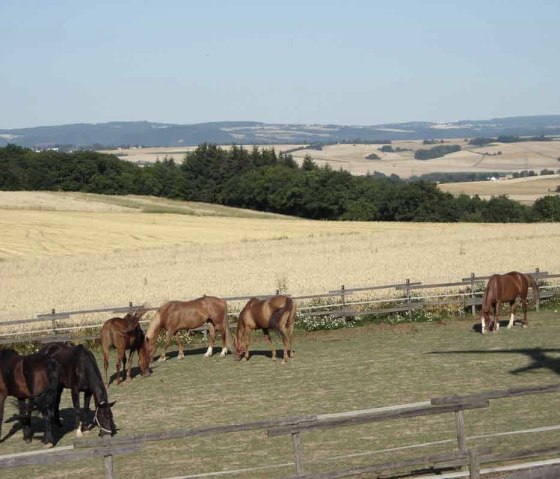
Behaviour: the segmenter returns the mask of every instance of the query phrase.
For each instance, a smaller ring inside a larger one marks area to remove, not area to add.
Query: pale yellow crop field
[[[560,183],[560,174],[551,175],[537,176],[522,178],[501,179],[497,181],[467,182],[440,184],[439,188],[444,191],[456,194],[478,195],[482,198],[487,199],[492,196],[505,195],[514,200],[526,204],[532,204],[537,199],[545,195],[560,195],[556,190]]]
[[[421,149],[428,149],[438,145],[422,145],[422,141],[392,141],[393,149],[399,148],[412,151],[386,153],[380,152],[381,145],[371,144],[348,144],[328,145],[319,150],[300,150],[292,153],[293,158],[300,162],[308,154],[319,165],[327,164],[336,169],[341,168],[355,174],[362,175],[376,171],[389,175],[394,174],[404,179],[429,173],[444,172],[475,172],[490,173],[495,171],[508,172],[527,170],[539,172],[543,169],[551,169],[555,171],[560,169],[560,141],[541,142],[499,143],[480,148],[469,145],[462,139],[446,140],[446,145],[460,145],[462,150],[437,159],[427,160],[414,160],[414,151]],[[379,156],[380,160],[369,160],[365,158],[373,153]]]
[[[135,163],[153,163],[164,158],[171,159],[178,165],[182,162],[186,153],[194,151],[198,146],[186,146],[184,147],[154,147],[132,148],[122,148],[107,150],[100,150],[98,152],[112,154],[123,160],[129,161]],[[258,145],[257,148],[262,149],[268,149],[273,148],[278,153],[295,148],[304,146],[300,144],[280,144],[276,145]],[[242,147],[249,151],[253,150],[254,145],[242,145]],[[227,150],[232,147],[228,145],[220,145],[220,148]]]
[[[479,275],[516,269],[530,271],[537,267],[552,272],[560,272],[560,224],[515,224],[491,225],[340,222],[308,221],[276,216],[267,218],[101,211],[64,211],[64,199],[58,198],[58,210],[36,210],[32,208],[34,193],[27,193],[26,209],[0,208],[0,320],[26,318],[55,309],[59,311],[144,303],[155,306],[171,299],[186,299],[206,294],[229,296],[273,293],[281,285],[294,295],[325,293],[340,286],[354,287],[402,282],[408,277],[413,281],[434,282],[455,281],[474,272]],[[99,204],[103,197],[95,196],[90,200]],[[82,195],[81,201],[88,202],[88,195]],[[106,201],[113,205],[114,198],[107,197]],[[76,197],[68,201],[75,207]],[[42,193],[37,202],[45,201]]]

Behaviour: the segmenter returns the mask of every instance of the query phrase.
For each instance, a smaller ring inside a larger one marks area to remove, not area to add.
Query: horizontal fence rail
[[[368,315],[384,315],[396,313],[410,314],[417,310],[441,306],[458,305],[466,310],[470,308],[472,314],[476,315],[476,310],[482,303],[483,291],[478,287],[491,276],[477,276],[473,273],[469,276],[456,281],[426,284],[408,279],[404,283],[349,288],[342,285],[339,289],[331,290],[324,294],[291,296],[298,304],[298,315],[308,317],[350,318]],[[113,306],[80,310],[58,311],[52,307],[50,313],[42,313],[33,318],[16,320],[0,321],[0,345],[34,341],[43,343],[76,339],[88,340],[97,339],[103,322],[111,317],[125,313],[141,306],[130,303],[126,306]],[[265,299],[275,295],[266,293],[242,296],[219,296],[235,306],[230,309],[230,316],[237,316],[244,302],[254,297]],[[557,281],[554,285],[541,286],[540,299],[546,299],[560,292],[560,285]],[[560,279],[560,274],[551,274],[538,268],[534,272],[524,273],[533,275],[537,281]],[[382,290],[393,291],[395,295],[380,298],[356,299],[360,295]],[[105,318],[87,322],[79,325],[71,324],[72,318],[104,314]],[[418,291],[435,291],[444,290],[437,294],[416,295]],[[146,307],[147,312],[155,312],[159,307]],[[30,327],[28,331],[22,331],[21,326]],[[206,331],[206,325],[195,330]],[[230,326],[235,329],[235,322],[231,321]],[[85,330],[90,330],[85,334],[76,334]],[[145,319],[140,322],[144,325],[149,321]]]
[[[475,479],[480,477],[482,465],[550,456],[560,456],[560,445],[505,452],[495,452],[490,448],[467,448],[463,411],[490,407],[490,401],[517,396],[560,392],[560,384],[546,385],[485,392],[463,396],[448,396],[415,403],[330,414],[319,414],[267,419],[244,423],[221,425],[112,437],[75,439],[73,446],[60,447],[41,451],[0,456],[0,468],[18,467],[29,465],[38,465],[100,457],[104,459],[106,478],[113,478],[113,456],[141,452],[144,443],[149,442],[183,439],[244,431],[264,431],[268,437],[290,436],[292,440],[295,472],[291,479],[331,479],[354,476],[368,473],[381,474],[396,473],[401,477],[421,466],[428,466],[435,469],[466,466],[469,470],[468,477]],[[352,426],[374,422],[451,413],[455,415],[457,450],[406,459],[351,468],[311,473],[306,473],[302,437],[306,432]],[[558,467],[559,460],[551,462],[550,467]],[[545,476],[518,476],[530,478]],[[518,468],[523,469],[522,463]]]

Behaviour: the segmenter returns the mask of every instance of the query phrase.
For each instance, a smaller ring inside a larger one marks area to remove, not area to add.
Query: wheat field
[[[156,204],[161,200],[105,197],[98,195],[14,192],[17,198],[26,197],[25,208],[19,209],[7,200],[13,193],[4,192],[0,197],[0,320],[20,319],[47,312],[54,308],[58,311],[144,303],[155,307],[170,299],[187,299],[206,294],[225,296],[271,294],[280,288],[293,295],[320,294],[344,285],[350,287],[390,284],[409,278],[413,281],[432,282],[455,281],[474,272],[479,275],[515,270],[533,271],[536,267],[551,272],[560,272],[560,227],[558,223],[534,224],[453,224],[334,222],[301,220],[277,215],[241,216],[239,210],[231,210],[232,216],[226,216],[228,209],[202,205],[198,215],[187,213],[197,208],[190,203],[182,213],[145,213],[137,204]],[[129,205],[127,210],[114,211],[115,202]],[[45,210],[45,197],[50,197],[50,208]],[[105,201],[109,210],[98,211]],[[170,202],[161,201],[163,210]]]

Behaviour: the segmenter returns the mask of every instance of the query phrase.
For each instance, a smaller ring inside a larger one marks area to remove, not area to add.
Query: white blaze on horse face
[[[206,353],[204,355],[205,357],[209,357],[211,356],[213,352],[213,348],[210,346],[209,346]]]
[[[507,328],[510,329],[511,329],[515,320],[515,315],[512,313],[510,317],[510,318]]]

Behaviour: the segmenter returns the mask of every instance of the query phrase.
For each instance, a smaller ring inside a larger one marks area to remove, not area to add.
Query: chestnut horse
[[[104,322],[101,331],[101,343],[103,351],[105,384],[109,386],[108,372],[109,360],[109,350],[112,346],[117,350],[116,377],[117,384],[121,383],[123,379],[130,381],[132,378],[132,357],[134,352],[138,351],[138,360],[140,369],[143,376],[148,376],[151,374],[150,363],[150,352],[146,341],[144,332],[140,326],[139,321],[146,312],[146,308],[141,308],[126,314],[123,318],[119,317],[112,318]],[[130,350],[128,360],[128,369],[126,369],[126,350]],[[121,380],[120,366],[122,362],[123,366],[123,372],[124,378]]]
[[[33,409],[37,409],[42,413],[45,426],[45,432],[42,442],[47,445],[54,445],[52,426],[59,376],[59,368],[57,362],[42,353],[37,353],[24,356],[11,349],[1,349],[0,354],[0,436],[3,418],[5,401],[7,396],[17,397],[21,423],[23,427],[23,437],[26,442],[31,442],[32,435],[31,430],[31,413]]]
[[[527,315],[527,296],[529,284],[533,289],[535,301],[539,299],[539,291],[538,286],[534,278],[530,275],[513,271],[502,275],[496,274],[491,276],[488,281],[483,297],[481,322],[483,335],[486,331],[486,325],[488,322],[488,331],[492,331],[496,332],[499,328],[499,310],[502,302],[509,302],[510,306],[510,319],[507,327],[511,328],[515,320],[515,313],[517,308],[516,299],[519,297],[521,301],[523,313],[523,327],[528,326]],[[490,311],[493,310],[493,316],[490,320]]]
[[[278,295],[265,300],[253,298],[249,300],[241,312],[238,319],[236,335],[236,349],[234,357],[237,360],[249,358],[249,348],[251,332],[256,329],[261,329],[267,342],[269,343],[272,353],[272,359],[275,360],[276,356],[276,351],[271,340],[269,331],[274,330],[278,332],[283,342],[284,350],[282,363],[287,363],[288,357],[293,358],[293,349],[294,331],[296,312],[296,305],[289,296]]]
[[[231,335],[227,313],[227,303],[222,299],[210,296],[206,296],[188,301],[170,301],[161,306],[149,324],[146,333],[146,337],[150,347],[150,352],[153,357],[157,349],[157,339],[162,328],[167,331],[162,352],[159,361],[164,361],[166,357],[166,351],[173,336],[178,346],[178,359],[184,359],[184,352],[177,333],[181,330],[189,330],[201,327],[206,323],[208,330],[209,345],[204,357],[210,357],[213,351],[216,329],[221,335],[223,343],[221,356],[225,356],[231,344]]]
[[[98,426],[100,436],[117,434],[111,409],[115,402],[109,403],[106,389],[103,383],[99,369],[94,355],[82,345],[75,345],[70,343],[56,342],[44,346],[40,351],[55,360],[59,366],[59,381],[54,414],[54,422],[60,426],[60,415],[59,408],[62,392],[64,388],[70,389],[75,413],[76,435],[80,438],[84,432],[89,431],[88,423],[89,407],[92,396],[96,407],[94,418],[94,424]],[[84,392],[83,410],[80,408],[79,393]]]

